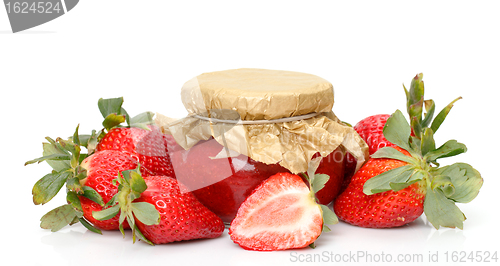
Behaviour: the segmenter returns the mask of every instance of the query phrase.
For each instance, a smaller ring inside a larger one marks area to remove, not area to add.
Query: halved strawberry
[[[251,250],[268,251],[302,248],[313,244],[323,230],[323,213],[329,211],[328,207],[318,204],[313,192],[299,176],[288,173],[279,173],[270,177],[259,185],[249,197],[243,202],[230,226],[229,233],[232,240],[243,248]]]

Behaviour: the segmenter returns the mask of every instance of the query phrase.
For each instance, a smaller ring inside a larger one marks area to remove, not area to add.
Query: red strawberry
[[[130,154],[126,152],[116,151],[111,150],[97,152],[88,157],[82,162],[81,166],[87,170],[87,177],[81,181],[82,185],[94,189],[102,198],[103,203],[108,203],[111,199],[118,191],[118,185],[113,185],[112,180],[117,178],[118,173],[127,170],[135,169],[138,164],[136,159]],[[83,196],[79,196],[84,214],[84,217],[96,227],[105,230],[118,230],[119,228],[118,216],[106,221],[100,221],[93,218],[92,213],[95,211],[100,211],[104,208],[99,204]]]
[[[464,214],[455,206],[455,202],[467,203],[475,198],[483,182],[479,173],[470,165],[463,163],[457,163],[439,168],[437,159],[449,157],[462,153],[467,150],[464,144],[451,140],[436,148],[433,136],[440,126],[458,98],[445,107],[432,122],[435,106],[432,100],[423,101],[424,88],[421,73],[412,80],[410,92],[405,89],[407,97],[407,106],[411,123],[407,122],[402,113],[398,110],[388,118],[382,130],[385,139],[397,147],[380,147],[380,140],[376,146],[378,150],[371,155],[371,159],[355,174],[346,190],[337,198],[334,204],[334,209],[341,220],[364,227],[373,227],[380,228],[400,226],[415,220],[424,212],[428,220],[437,230],[440,226],[463,228]],[[424,104],[427,112],[424,117],[423,112]],[[372,138],[372,147],[374,142]]]
[[[175,179],[167,176],[152,176],[142,177],[137,171],[125,171],[118,181],[120,182],[120,191],[117,196],[118,204],[107,210],[94,213],[95,219],[107,219],[116,216],[121,209],[121,221],[127,221],[133,229],[134,241],[136,236],[150,244],[162,244],[177,241],[219,237],[223,232],[225,227],[221,219],[203,205]]]
[[[392,191],[388,191],[371,195],[366,195],[363,191],[363,186],[367,180],[384,172],[406,165],[408,164],[402,161],[391,159],[378,159],[372,158],[354,175],[348,187],[336,200],[334,206],[334,210],[340,219],[351,224],[363,227],[381,228],[390,227],[397,227],[413,221],[419,217],[423,212],[425,193],[425,189],[421,183],[416,183],[396,192]],[[408,155],[409,153],[397,147],[398,150]]]
[[[108,150],[113,150],[126,151],[136,155],[138,158],[141,165],[141,171],[144,176],[153,175],[165,175],[174,177],[175,176],[168,152],[168,148],[166,136],[161,132],[157,126],[150,125],[148,130],[132,127],[125,128],[123,127],[111,129],[99,142],[97,146],[97,151]]]
[[[393,147],[397,146],[393,144],[386,139],[383,134],[383,129],[385,125],[387,120],[391,116],[388,114],[380,114],[376,115],[370,116],[358,122],[354,127],[354,129],[369,146],[369,153],[370,155],[374,153],[381,148],[386,147]]]
[[[163,176],[144,177],[148,189],[142,193],[141,197],[136,200],[136,202],[147,202],[154,205],[160,214],[161,219],[159,224],[155,225],[147,225],[138,220],[136,222],[138,227],[145,237],[155,244],[162,244],[177,241],[219,237],[223,232],[225,227],[222,220],[200,203],[190,192],[182,193],[181,184],[172,178]]]
[[[314,194],[299,176],[288,173],[279,173],[270,177],[260,184],[248,198],[243,202],[230,226],[229,233],[232,240],[245,249],[264,251],[280,250],[302,248],[312,244],[321,234],[323,226],[323,213],[326,206],[317,204]]]
[[[92,218],[92,211],[99,210],[110,197],[116,192],[116,188],[110,183],[110,179],[99,177],[99,170],[94,171],[98,174],[94,176],[90,170],[90,177],[80,162],[94,153],[101,139],[105,138],[99,147],[99,151],[118,149],[134,153],[136,165],[138,160],[144,165],[143,169],[145,173],[151,175],[157,173],[174,175],[172,169],[166,149],[166,138],[158,129],[154,128],[152,118],[154,114],[150,112],[145,112],[131,118],[122,107],[123,98],[114,98],[110,99],[99,99],[98,103],[99,109],[104,118],[102,124],[105,128],[99,131],[94,131],[89,135],[79,135],[78,126],[73,136],[66,140],[61,138],[54,140],[47,137],[48,143],[43,143],[43,156],[25,163],[29,164],[46,161],[54,170],[40,179],[34,186],[32,191],[34,204],[46,204],[65,186],[67,204],[58,207],[44,215],[41,220],[41,228],[50,229],[54,232],[66,226],[80,222],[91,231],[100,233],[100,230],[91,225],[85,217],[102,229],[117,229],[116,225],[109,226],[109,223],[100,223]],[[113,133],[106,136],[105,132],[114,132],[122,130],[113,128],[122,127],[125,121],[128,128],[123,130],[135,133],[125,134],[131,138],[132,142],[118,143],[126,138],[119,137],[115,140],[111,140]],[[110,174],[114,178],[118,175],[118,171]],[[82,153],[82,147],[86,149],[88,154]],[[132,166],[120,170],[136,168]],[[148,127],[152,130],[138,129]],[[133,147],[129,148],[130,143]]]

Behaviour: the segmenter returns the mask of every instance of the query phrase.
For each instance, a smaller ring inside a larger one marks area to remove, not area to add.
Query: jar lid
[[[182,100],[188,112],[192,114],[210,114],[211,110],[229,110],[236,111],[239,115],[241,120],[268,120],[314,113],[328,112],[332,109],[334,101],[334,93],[332,84],[326,80],[314,75],[298,72],[275,70],[244,68],[206,73],[200,75],[185,83],[181,92]]]
[[[158,114],[155,121],[165,133],[172,135],[176,142],[185,149],[189,149],[201,140],[213,138],[224,147],[214,159],[237,156],[243,154],[257,161],[269,164],[279,164],[294,173],[300,173],[308,170],[313,156],[318,153],[323,157],[327,156],[341,145],[356,158],[358,169],[368,158],[368,146],[353,128],[341,122],[332,111],[333,101],[333,87],[328,81],[313,75],[295,72],[258,69],[236,69],[202,74],[186,82],[181,91],[182,101],[189,113],[187,117],[177,120]]]

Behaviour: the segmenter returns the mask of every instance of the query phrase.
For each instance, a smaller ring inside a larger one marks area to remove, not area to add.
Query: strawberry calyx
[[[370,179],[364,184],[363,191],[366,195],[370,195],[390,190],[397,191],[417,182],[425,194],[424,211],[428,220],[435,228],[446,227],[463,229],[463,223],[466,217],[455,204],[456,202],[463,203],[469,202],[476,197],[482,185],[483,181],[479,172],[471,166],[465,163],[457,163],[442,167],[438,164],[437,159],[450,157],[467,152],[465,145],[455,140],[449,140],[437,148],[434,139],[434,134],[441,125],[455,103],[460,97],[450,103],[432,120],[435,107],[433,100],[423,101],[423,94],[424,88],[422,79],[424,75],[420,74],[413,79],[410,91],[405,90],[408,102],[407,107],[411,123],[407,121],[400,110],[393,113],[384,126],[383,133],[386,139],[400,148],[407,151],[410,155],[409,157],[393,147],[386,147],[382,148],[372,155],[372,158],[389,158],[406,162],[409,164],[385,172]],[[424,102],[427,113],[422,115]]]
[[[141,113],[131,118],[127,112],[122,106],[124,101],[122,96],[118,98],[112,98],[106,99],[100,98],[98,101],[98,107],[104,119],[102,123],[103,128],[99,131],[93,130],[90,135],[80,135],[79,138],[85,140],[81,142],[83,146],[88,149],[90,155],[95,151],[98,143],[111,129],[119,127],[137,127],[148,131],[152,130],[147,126],[154,124],[154,113],[149,111]],[[126,122],[126,126],[122,124]]]
[[[87,176],[86,171],[81,165],[82,161],[96,151],[97,145],[107,132],[113,128],[118,127],[136,127],[151,130],[148,125],[153,124],[153,118],[154,114],[151,112],[145,112],[131,118],[122,106],[123,102],[123,97],[118,98],[104,99],[99,99],[98,104],[99,109],[104,118],[104,120],[102,124],[104,128],[98,131],[92,130],[91,134],[79,134],[79,124],[73,135],[66,139],[58,137],[55,140],[49,137],[44,138],[49,142],[43,142],[43,156],[26,162],[25,166],[31,164],[45,162],[49,164],[53,170],[48,174],[44,176],[36,182],[32,190],[34,205],[42,205],[48,202],[58,194],[64,185],[66,185],[66,196],[67,204],[58,207],[44,215],[41,219],[41,227],[55,232],[67,225],[72,225],[78,222],[82,223],[90,231],[102,234],[100,230],[96,228],[83,217],[83,212],[81,203],[78,196],[83,196],[95,202],[101,206],[105,206],[102,197],[92,188],[84,185],[84,180]],[[126,122],[127,126],[121,125]]]
[[[147,189],[147,185],[140,173],[140,164],[136,169],[123,171],[118,176],[118,178],[113,180],[114,185],[115,184],[119,183],[118,189],[118,193],[109,201],[107,205],[112,207],[97,212],[93,212],[93,217],[98,220],[108,220],[120,213],[119,222],[120,222],[119,229],[124,237],[125,235],[123,224],[126,220],[132,229],[133,243],[135,243],[137,237],[141,240],[151,245],[155,245],[144,236],[137,226],[135,218],[146,225],[152,225],[159,224],[160,220],[160,214],[153,204],[145,202],[134,202],[134,200],[138,199],[141,195]]]
[[[333,225],[339,222],[338,218],[334,212],[327,206],[319,203],[319,201],[316,196],[316,193],[322,189],[329,180],[330,176],[326,174],[316,174],[316,171],[321,161],[322,157],[318,157],[311,160],[308,166],[307,173],[301,173],[308,183],[310,192],[310,196],[314,202],[318,204],[321,210],[323,222],[322,232],[329,232],[332,230],[326,225]],[[313,242],[310,246],[311,248],[315,248],[315,244]]]
[[[44,215],[41,219],[41,227],[55,232],[67,225],[72,225],[78,222],[82,223],[86,228],[93,232],[101,234],[100,230],[92,226],[83,216],[83,211],[81,203],[78,196],[84,196],[102,206],[104,206],[103,198],[93,188],[83,185],[82,182],[87,176],[86,169],[81,166],[81,162],[89,155],[82,153],[80,139],[78,135],[79,126],[78,125],[73,136],[67,140],[58,137],[55,141],[51,137],[46,137],[47,143],[43,143],[43,156],[26,162],[25,165],[36,163],[46,162],[53,168],[52,172],[44,176],[36,182],[32,190],[33,199],[34,205],[42,205],[50,201],[57,195],[64,185],[66,185],[66,196],[67,204],[58,207]]]

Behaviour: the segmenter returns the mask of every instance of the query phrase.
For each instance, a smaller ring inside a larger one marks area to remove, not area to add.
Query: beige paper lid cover
[[[318,113],[331,111],[334,101],[334,93],[332,84],[323,78],[309,74],[297,72],[277,70],[243,68],[202,74],[185,83],[181,93],[183,103],[189,113],[203,114],[212,110],[232,110],[238,112],[242,120],[268,120],[302,115],[314,112]]]

